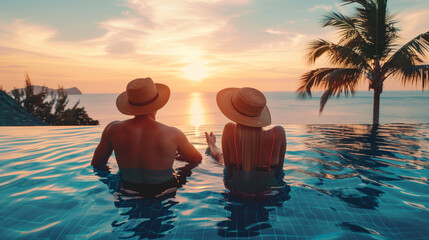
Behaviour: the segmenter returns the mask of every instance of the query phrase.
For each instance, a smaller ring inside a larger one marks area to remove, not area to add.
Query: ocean
[[[295,92],[266,92],[267,104],[271,112],[273,124],[372,124],[372,92],[361,91],[347,98],[331,98],[326,105],[323,113],[319,115],[319,104],[321,92],[315,93],[311,99],[304,100],[298,99]],[[216,104],[216,93],[199,92],[189,93],[177,93],[173,92],[167,105],[158,112],[157,117],[159,121],[172,125],[214,125],[227,123],[228,119],[221,114]],[[429,92],[415,91],[386,91],[381,94],[380,123],[429,123]],[[91,117],[100,121],[101,126],[115,120],[123,120],[130,117],[121,114],[116,108],[115,102],[118,94],[86,94],[82,95],[70,95],[70,106],[80,100],[79,106],[83,106]]]

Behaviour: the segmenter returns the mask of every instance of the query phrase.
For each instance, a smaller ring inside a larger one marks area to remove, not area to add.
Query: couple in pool
[[[129,82],[125,91],[118,96],[116,104],[120,112],[126,115],[135,115],[133,119],[112,122],[106,126],[102,134],[100,142],[95,150],[91,165],[98,169],[108,169],[107,164],[109,158],[114,150],[119,169],[122,187],[126,192],[140,195],[144,197],[156,197],[173,192],[181,186],[176,177],[172,167],[175,159],[192,163],[199,163],[202,159],[202,155],[188,140],[184,133],[177,128],[168,126],[156,121],[156,112],[166,104],[170,95],[170,91],[167,85],[153,82],[151,78],[140,78]],[[274,195],[280,191],[285,185],[283,181],[283,166],[286,143],[285,130],[280,126],[276,126],[270,129],[261,128],[271,124],[271,116],[266,104],[266,98],[261,92],[253,88],[226,88],[217,93],[217,103],[221,112],[233,122],[227,123],[224,128],[221,142],[222,149],[216,145],[216,137],[212,132],[206,133],[206,140],[212,157],[225,166],[224,177],[225,185],[234,196],[260,198]]]

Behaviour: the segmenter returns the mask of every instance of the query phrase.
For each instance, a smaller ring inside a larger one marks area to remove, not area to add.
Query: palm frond
[[[307,57],[309,64],[314,64],[317,59],[330,50],[330,47],[331,43],[322,39],[318,39],[310,43],[309,50]]]
[[[361,7],[356,8],[357,14],[356,16],[357,22],[356,24],[360,30],[363,37],[369,44],[364,45],[362,51],[366,54],[365,56],[370,59],[384,60],[389,54],[394,40],[398,38],[397,30],[394,26],[395,22],[394,17],[388,13],[387,6],[387,0],[379,0],[375,1],[367,1],[367,3]]]
[[[326,104],[329,99],[333,94],[332,95],[332,91],[331,89],[327,89],[322,95],[320,99],[320,102],[319,115],[322,113]]]
[[[399,29],[395,27],[396,22],[397,24],[396,15],[394,14],[389,14],[386,9],[386,18],[385,16],[386,22],[385,24],[386,30],[385,29],[386,35],[386,39],[387,43],[386,48],[387,49],[391,50],[393,46],[394,41],[399,38],[399,33],[398,35]]]
[[[302,98],[311,97],[311,89],[316,88],[318,88],[323,80],[325,78],[332,72],[338,69],[339,68],[320,68],[318,69],[312,70],[304,74],[301,78],[301,83],[297,91],[299,97]]]
[[[310,64],[314,63],[318,58],[325,54],[328,56],[329,62],[336,66],[342,67],[342,68],[346,67],[350,67],[363,69],[367,69],[370,67],[367,63],[366,59],[362,57],[359,53],[348,47],[340,45],[335,44],[322,39],[312,42],[309,49],[311,51],[307,54],[307,58]]]
[[[411,66],[402,68],[393,75],[395,75],[400,77],[404,85],[408,83],[414,84],[418,84],[421,80],[422,88],[423,90],[427,85],[429,90],[429,65],[413,65],[415,66]]]
[[[323,23],[322,27],[331,26],[335,27],[339,29],[340,36],[342,36],[338,43],[347,47],[354,49],[362,44],[366,44],[365,40],[361,34],[359,29],[356,24],[358,20],[345,16],[341,13],[337,12],[333,12],[324,16]]]
[[[350,94],[354,95],[356,87],[363,73],[360,69],[350,68],[344,68],[342,69],[337,69],[333,71],[328,75],[324,79],[324,88],[326,89],[322,96],[320,100],[320,106],[319,113],[322,113],[325,106],[327,102],[331,96],[335,96],[340,97],[343,93],[346,97]]]
[[[323,20],[322,21],[322,27],[332,26],[337,28],[341,30],[342,32],[347,33],[351,31],[358,31],[356,27],[356,19],[345,16],[342,13],[338,12],[332,12],[326,15],[325,15]]]
[[[405,67],[410,67],[416,64],[424,62],[421,58],[426,56],[426,52],[429,51],[429,31],[419,35],[405,44],[390,57],[383,66],[388,74],[396,72]]]
[[[308,72],[302,76],[300,86],[297,91],[298,96],[302,98],[311,97],[311,90],[314,88],[322,88],[327,90],[324,93],[321,98],[320,105],[320,112],[322,112],[325,105],[329,98],[334,95],[338,97],[343,93],[346,97],[350,94],[354,94],[356,85],[362,77],[363,73],[360,69],[354,68],[320,68]]]
[[[368,0],[342,0],[344,6],[345,5],[356,3],[360,4],[360,5],[365,7],[368,3]]]

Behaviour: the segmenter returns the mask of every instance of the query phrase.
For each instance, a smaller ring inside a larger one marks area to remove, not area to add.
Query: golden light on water
[[[195,62],[186,66],[183,70],[184,73],[186,77],[187,78],[194,81],[198,81],[198,82],[207,77],[208,73],[208,70],[206,66],[201,62]]]
[[[190,125],[194,126],[195,128],[195,134],[196,136],[200,136],[200,126],[204,124],[205,122],[204,116],[205,112],[201,102],[202,102],[201,93],[195,92],[191,94],[190,105],[189,111],[190,119]]]

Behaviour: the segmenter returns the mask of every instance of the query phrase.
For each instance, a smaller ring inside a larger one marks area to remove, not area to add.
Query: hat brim
[[[263,127],[267,126],[271,124],[271,116],[269,110],[267,106],[264,107],[259,116],[253,117],[244,115],[236,110],[232,103],[232,98],[235,93],[240,90],[238,88],[227,88],[218,92],[216,98],[218,107],[225,116],[231,120],[235,122],[246,126],[255,127]]]
[[[120,112],[126,115],[143,115],[149,113],[154,112],[162,108],[168,102],[170,95],[170,90],[168,86],[160,83],[155,83],[158,92],[158,96],[156,100],[146,105],[140,106],[131,105],[128,101],[128,95],[126,91],[122,93],[117,97],[116,102],[117,107]]]

